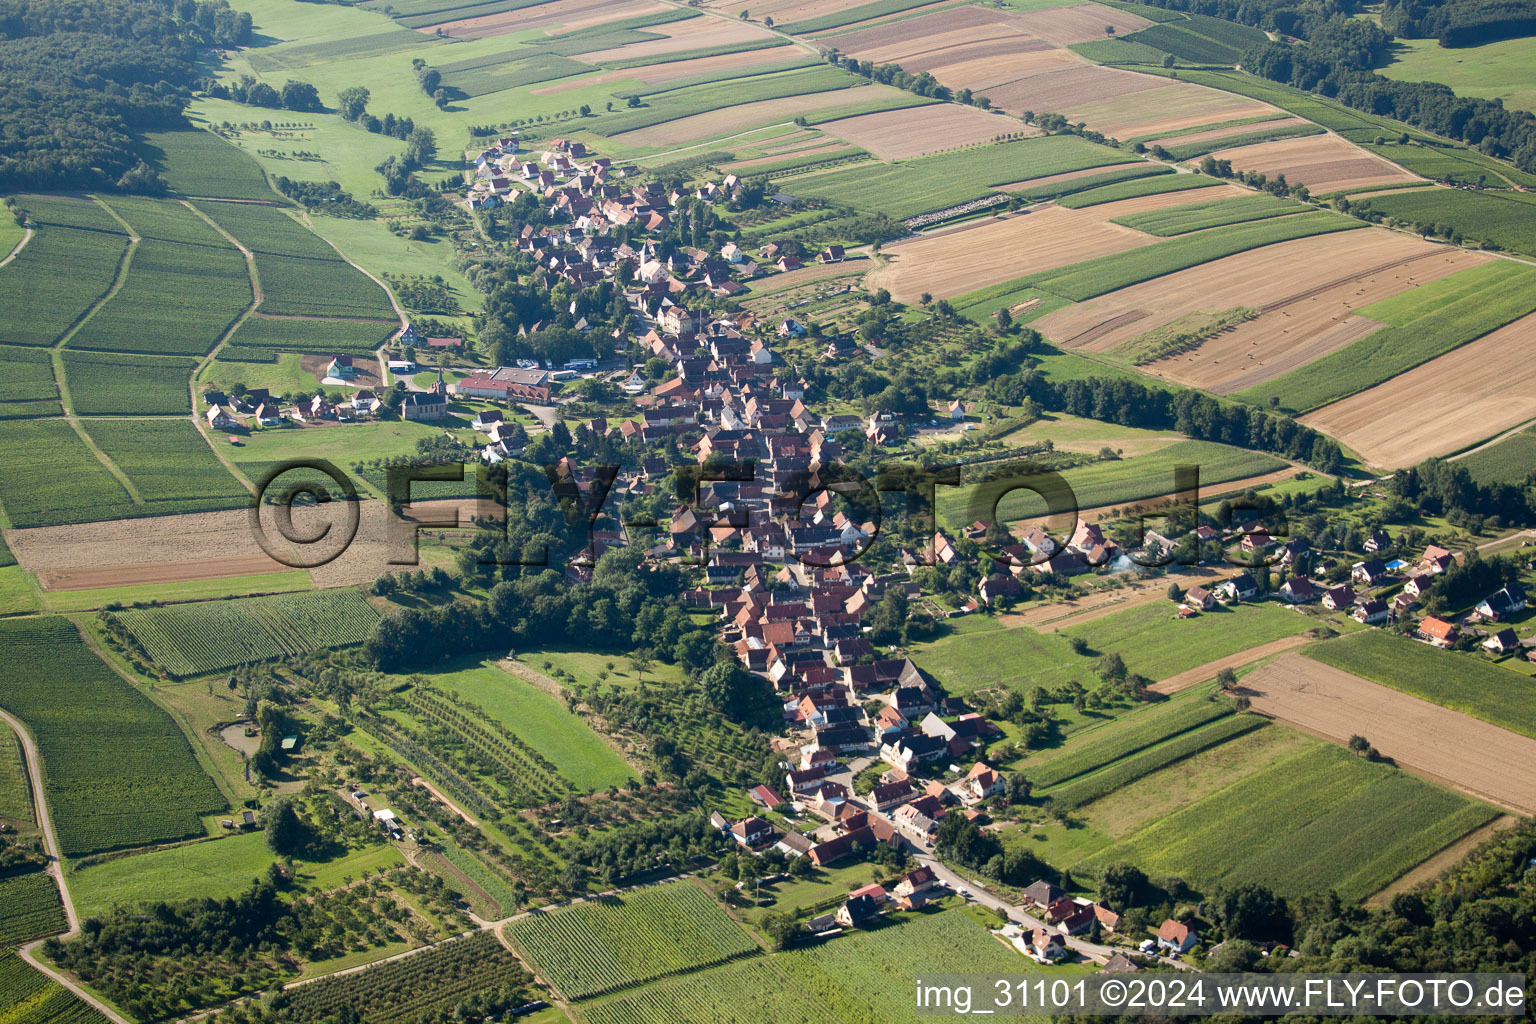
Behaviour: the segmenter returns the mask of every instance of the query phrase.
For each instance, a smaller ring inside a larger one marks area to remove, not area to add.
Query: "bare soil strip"
[[[41,588],[48,591],[73,591],[247,576],[288,571],[289,567],[273,560],[264,553],[227,558],[207,558],[165,563],[110,565],[93,568],[39,572],[36,577]]]
[[[1249,697],[1255,710],[1344,746],[1352,735],[1362,735],[1383,754],[1407,770],[1525,816],[1536,812],[1536,739],[1521,736],[1456,711],[1444,708],[1292,653],[1246,675],[1237,691]]]
[[[1393,896],[1408,891],[1433,880],[1462,861],[1470,853],[1485,842],[1519,823],[1520,819],[1511,815],[1504,815],[1465,836],[1414,868],[1365,901],[1366,905],[1379,908],[1387,906]]]
[[[1159,681],[1149,688],[1153,692],[1166,695],[1175,693],[1194,685],[1212,679],[1224,669],[1236,669],[1274,655],[1284,653],[1312,642],[1313,638],[1303,634],[1278,639],[1173,675]]]

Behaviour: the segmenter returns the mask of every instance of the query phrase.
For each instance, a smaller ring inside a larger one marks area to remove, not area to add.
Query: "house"
[[[770,810],[787,802],[778,792],[769,786],[760,784],[749,790],[749,795],[753,802],[765,808]]]
[[[446,395],[429,392],[407,392],[403,397],[400,410],[403,420],[420,421],[442,419],[448,417]]]
[[[1390,548],[1392,544],[1392,538],[1384,529],[1375,529],[1364,543],[1364,550],[1371,552],[1377,552],[1384,551]]]
[[[872,896],[866,893],[852,895],[836,913],[836,920],[846,927],[855,927],[871,921],[879,916],[879,904]]]
[[[1356,621],[1369,625],[1385,621],[1389,616],[1389,608],[1385,602],[1377,599],[1368,599],[1355,607],[1351,615]]]
[[[1427,616],[1419,622],[1417,633],[1419,638],[1439,647],[1448,647],[1454,644],[1459,634],[1453,623],[1431,616]]]
[[[1064,890],[1053,884],[1043,880],[1037,880],[1022,891],[1023,905],[1044,910],[1067,895]]]
[[[1504,587],[1477,604],[1475,612],[1485,620],[1495,622],[1500,621],[1527,608],[1527,599],[1525,591],[1516,584]]]
[[[808,329],[802,324],[792,318],[787,318],[780,323],[777,333],[782,337],[797,337],[805,335]]]
[[[205,413],[206,420],[212,429],[225,429],[233,425],[235,421],[218,405],[211,405]]]
[[[1481,646],[1498,654],[1507,654],[1519,649],[1521,644],[1514,630],[1510,628],[1505,628],[1490,636],[1482,642]]]
[[[955,399],[948,407],[948,411],[951,421],[955,423],[964,423],[966,415],[964,402],[959,399]]]
[[[908,897],[918,893],[925,893],[930,891],[940,884],[937,876],[931,867],[925,865],[907,873],[900,878],[892,890],[897,897]]]
[[[1377,557],[1353,564],[1351,571],[1351,578],[1354,583],[1367,586],[1379,586],[1385,582],[1389,574],[1384,562]]]
[[[1193,926],[1170,919],[1164,921],[1158,931],[1158,948],[1177,953],[1186,953],[1200,942],[1198,932]]]
[[[1215,587],[1215,592],[1219,600],[1228,601],[1237,600],[1241,601],[1250,600],[1258,594],[1258,585],[1251,575],[1245,572],[1220,583]]]
[[[965,778],[964,786],[972,799],[979,801],[1003,792],[1006,787],[1006,780],[1004,776],[983,762],[978,761],[970,770]]]
[[[1015,576],[1005,573],[997,573],[983,579],[977,591],[983,604],[990,606],[996,602],[1016,599],[1022,595],[1022,586]]]
[[[1198,586],[1191,586],[1185,591],[1183,602],[1186,606],[1202,611],[1210,611],[1216,607],[1218,602],[1213,594],[1205,588]]]
[[[793,832],[785,832],[773,847],[789,857],[806,856],[816,844],[813,840],[799,833]]]
[[[833,264],[842,262],[845,258],[845,251],[843,246],[839,245],[828,245],[818,256],[819,261],[823,264]]]
[[[898,781],[875,786],[869,795],[868,801],[876,810],[883,811],[900,804],[912,798],[914,791],[909,781]]]
[[[1099,973],[1136,973],[1141,969],[1135,962],[1122,952],[1115,952],[1105,963]]]
[[[1034,959],[1041,963],[1054,963],[1066,958],[1069,954],[1063,935],[1058,931],[1040,927],[1032,929],[1029,945]]]
[[[1282,599],[1292,604],[1310,603],[1318,598],[1317,588],[1308,580],[1302,577],[1296,577],[1289,580],[1278,590]]]
[[[1355,596],[1353,589],[1348,585],[1342,585],[1326,590],[1321,601],[1324,607],[1331,611],[1342,611],[1354,604]]]
[[[1411,576],[1403,588],[1403,594],[1415,599],[1422,599],[1433,584],[1433,576],[1429,573],[1422,573]]]
[[[325,377],[346,380],[357,377],[359,371],[352,365],[351,356],[337,355],[329,363],[325,371]]]
[[[760,845],[773,835],[772,825],[759,816],[754,815],[737,822],[731,826],[730,831],[734,839],[743,846],[752,847]]]
[[[486,431],[495,426],[501,425],[504,421],[502,412],[498,410],[482,410],[476,414],[475,418],[470,422],[473,428],[480,431]]]
[[[1435,574],[1442,572],[1452,564],[1455,559],[1451,551],[1437,545],[1427,545],[1420,564],[1429,572]]]
[[[262,426],[275,426],[284,423],[284,418],[278,407],[273,402],[262,402],[255,409],[254,416]]]
[[[1120,920],[1120,915],[1101,903],[1093,903],[1092,911],[1102,930],[1106,932],[1114,932],[1118,927]]]

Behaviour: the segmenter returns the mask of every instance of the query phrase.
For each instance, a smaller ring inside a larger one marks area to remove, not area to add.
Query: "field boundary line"
[[[1284,653],[1311,643],[1315,639],[1304,632],[1275,640],[1167,677],[1148,687],[1149,691],[1165,695],[1175,694],[1190,687],[1212,679],[1224,668],[1235,669],[1274,655]]]
[[[0,259],[0,268],[2,268],[14,260],[22,251],[36,233],[34,228],[28,227],[24,231],[23,237],[7,255],[2,259]]]

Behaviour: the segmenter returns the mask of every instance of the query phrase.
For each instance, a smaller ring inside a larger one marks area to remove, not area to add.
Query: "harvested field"
[[[40,577],[78,584],[48,589],[85,589],[111,585],[216,578],[287,569],[267,558],[250,527],[246,509],[228,511],[142,518],[75,525],[9,530],[6,539],[22,566]],[[317,585],[328,587],[363,583],[388,570],[390,517],[386,503],[366,500],[359,506],[360,518],[356,539],[341,557],[311,572]],[[340,536],[345,525],[341,503],[294,511],[295,531],[309,536],[317,533],[324,522],[335,522],[334,536]],[[476,511],[473,500],[417,502],[406,510],[420,517],[434,516],[458,507],[463,523]],[[125,550],[135,553],[134,563],[123,563]],[[112,574],[118,582],[109,583],[95,573]],[[189,575],[195,564],[203,566],[202,575]],[[279,536],[273,527],[268,536]]]
[[[1101,101],[1110,101],[1117,109],[1125,105],[1123,97],[1140,92],[1167,89],[1167,82],[1159,78],[1101,66],[1083,64],[1078,66],[1046,71],[985,91],[993,105],[1011,113],[1028,109],[1039,112],[1050,111],[1068,113],[1075,109]]]
[[[1005,12],[972,6],[938,12],[836,35],[837,45],[843,53],[877,63],[896,62],[932,51],[968,42],[994,42],[1002,38],[1033,39],[1032,35],[1018,25],[1015,17]],[[1034,43],[1036,49],[1044,48]]]
[[[974,91],[990,95],[990,90],[1025,77],[1081,65],[1081,59],[1070,51],[1059,49],[1025,49],[1009,44],[977,44],[947,55],[947,61],[928,69],[943,84],[952,89],[970,88]],[[928,62],[920,58],[912,62],[914,66]],[[1007,50],[996,51],[998,45],[1007,45]]]
[[[893,87],[877,84],[740,104],[673,120],[613,136],[613,143],[628,147],[661,147],[685,144],[742,131],[757,125],[794,121],[795,116],[879,100],[902,101],[911,95]]]
[[[1365,736],[1379,751],[1409,771],[1527,816],[1536,812],[1536,741],[1309,659],[1291,653],[1245,676],[1238,691],[1249,696],[1255,710],[1342,745],[1356,734]]]
[[[633,78],[647,84],[655,84],[715,72],[725,69],[740,70],[781,61],[801,55],[802,51],[787,45],[783,47],[774,47],[651,64],[611,73],[612,79]]]
[[[1246,306],[1258,309],[1260,316],[1203,342],[1197,349],[1164,358],[1140,368],[1144,372],[1190,386],[1226,394],[1282,374],[1345,345],[1380,326],[1350,311],[1486,260],[1486,256],[1434,246],[1400,234],[1369,230],[1336,233],[1265,246],[1129,287],[1046,316],[1034,325],[1051,340],[1070,348],[1103,353],[1197,311],[1218,311]],[[1188,194],[1197,198],[1214,193],[1203,188]]]
[[[1230,161],[1236,170],[1261,172],[1272,178],[1283,173],[1292,186],[1303,184],[1315,195],[1385,184],[1420,181],[1417,176],[1334,135],[1323,135],[1264,143],[1215,152],[1213,157]]]
[[[1302,418],[1302,422],[1341,440],[1368,462],[1387,470],[1414,465],[1432,456],[1450,454],[1536,417],[1536,315],[1529,315],[1371,388],[1326,406]],[[1428,394],[1436,396],[1433,405],[1413,416],[1401,416],[1400,411]]]
[[[235,557],[194,559],[184,561],[147,564],[106,565],[97,567],[39,572],[36,577],[42,589],[50,591],[70,591],[225,578],[287,572],[289,567],[262,554]]]
[[[1180,146],[1203,143],[1259,130],[1272,130],[1309,124],[1305,119],[1297,117],[1281,117],[1272,120],[1257,122],[1250,122],[1197,132],[1156,139],[1147,143],[1149,148],[1153,145]]]
[[[512,11],[450,21],[423,27],[418,30],[427,35],[440,34],[456,38],[480,38],[536,29],[555,31],[570,25],[593,25],[667,10],[668,6],[652,0],[590,0],[554,0],[548,3]]]
[[[1001,116],[951,104],[937,104],[910,110],[887,111],[840,119],[818,125],[822,130],[857,146],[884,160],[897,160],[987,142],[1001,134],[1012,132],[1017,124]]]
[[[1233,195],[1246,194],[1231,185],[1209,189],[1151,195],[1077,210],[1053,206],[1025,215],[991,219],[885,246],[882,250],[890,262],[867,277],[866,288],[887,288],[898,301],[910,302],[925,291],[937,298],[948,298],[1014,279],[1022,267],[1034,272],[1063,266],[1154,242],[1155,237],[1107,222],[1115,217],[1218,197],[1217,190]],[[988,253],[988,259],[978,260],[977,253]]]
[[[578,59],[591,63],[602,63],[606,61],[624,61],[664,55],[684,51],[734,45],[761,40],[765,30],[745,22],[731,22],[705,16],[647,27],[644,32],[663,35],[667,38],[626,44],[622,46],[591,51],[576,55]]]
[[[1085,3],[1080,5],[1014,14],[1008,19],[1031,34],[1058,46],[1106,38],[1106,26],[1113,25],[1117,37],[1151,26],[1152,22],[1135,15],[1094,3]]]
[[[1143,166],[1144,162],[1140,161],[1088,168],[1030,179],[1018,182],[997,186],[998,190],[1010,192],[1023,191],[1050,186],[1086,177],[1093,177],[1130,168]]]
[[[1242,97],[1190,83],[1152,79],[1165,83],[1156,88],[1141,90],[1130,100],[1116,99],[1094,102],[1073,102],[1064,110],[1073,120],[1084,121],[1097,130],[1122,138],[1174,131],[1223,121],[1282,114],[1278,108]]]

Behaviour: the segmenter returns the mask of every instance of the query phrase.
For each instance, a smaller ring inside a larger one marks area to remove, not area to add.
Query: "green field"
[[[65,349],[61,355],[72,406],[76,413],[84,415],[171,415],[190,413],[189,380],[196,361],[186,358],[143,356],[80,351]]]
[[[1147,46],[1185,60],[1201,63],[1235,64],[1245,47],[1231,45],[1196,33],[1182,21],[1154,25],[1124,37],[1125,42]],[[1263,35],[1256,30],[1251,30],[1260,37],[1257,41],[1263,41]],[[1234,28],[1247,27],[1229,23]]]
[[[0,343],[15,345],[51,346],[110,290],[129,242],[125,235],[44,224],[38,228],[31,242],[16,258],[0,270]]]
[[[830,91],[865,87],[868,83],[862,77],[827,65],[767,74],[749,75],[736,80],[681,87],[647,95],[642,106],[634,108],[623,107],[595,116],[585,129],[599,136],[609,137],[686,117],[740,104]]]
[[[0,1019],[12,1024],[109,1024],[108,1018],[23,960],[14,951],[4,950],[0,952]]]
[[[1076,808],[1102,798],[1151,773],[1265,726],[1266,720],[1257,716],[1231,716],[1210,722],[1113,762],[1098,770],[1077,777],[1044,791],[1042,795],[1051,799],[1054,806],[1064,809]]]
[[[127,906],[143,902],[173,902],[197,898],[223,899],[238,896],[276,860],[259,831],[106,861],[68,874],[68,885],[78,913],[83,917],[104,915],[116,904]]]
[[[1318,126],[1309,124],[1294,124],[1265,128],[1260,126],[1248,132],[1200,141],[1164,147],[1172,159],[1179,161],[1187,161],[1210,152],[1241,147],[1271,141],[1322,134],[1325,130]]]
[[[1083,731],[1062,747],[1028,759],[1020,768],[1035,786],[1046,789],[1097,770],[1115,761],[1230,715],[1233,709],[1227,702],[1208,699],[1203,695],[1155,704],[1123,716],[1100,728]]]
[[[1065,195],[1057,200],[1058,205],[1073,209],[1077,209],[1135,197],[1216,186],[1224,183],[1220,180],[1198,174],[1180,174],[1171,176],[1164,175],[1102,185]]]
[[[319,320],[252,316],[242,323],[225,347],[218,352],[216,361],[273,361],[279,352],[322,355],[342,354],[369,356],[399,328],[396,323],[343,320]]]
[[[1456,189],[1428,189],[1370,195],[1365,199],[1372,210],[1409,223],[1449,224],[1469,238],[1527,255],[1536,255],[1536,198],[1527,194],[1510,192],[1479,192]]]
[[[1334,888],[1344,900],[1361,900],[1497,814],[1495,810],[1388,766],[1372,764],[1330,744],[1310,740],[1298,753],[1289,753],[1257,768],[1248,766],[1216,783],[1216,788],[1103,846],[1071,867],[1076,875],[1091,875],[1108,864],[1130,860],[1155,877],[1174,874],[1199,887],[1254,881],[1290,896],[1317,894]],[[1269,727],[1230,741],[1241,746],[1258,741],[1278,727]],[[1131,786],[1155,794],[1159,777],[1154,774]],[[1089,835],[1078,838],[1080,852],[1095,838]],[[1090,808],[1089,829],[1095,828]]]
[[[45,764],[48,802],[63,853],[71,857],[98,851],[136,846],[202,834],[201,816],[223,810],[226,802],[196,760],[186,738],[169,715],[112,671],[84,644],[74,624],[60,617],[47,616],[0,621],[0,704],[24,722],[31,731]]]
[[[584,790],[596,790],[623,783],[634,775],[631,769],[617,753],[583,721],[567,709],[560,700],[487,662],[476,667],[428,675],[434,684],[455,693],[478,706],[511,729],[548,760],[575,786]]]
[[[1125,162],[1126,154],[1068,135],[1005,142],[891,164],[873,163],[796,177],[781,184],[782,190],[797,197],[819,198],[864,210],[884,213],[898,219],[952,206],[986,195],[994,186],[1060,173]],[[999,132],[1006,130],[1000,118]]]
[[[29,829],[36,824],[31,797],[31,790],[19,738],[7,725],[0,724],[0,820],[19,828]]]
[[[1147,454],[1096,462],[1061,471],[1061,475],[1071,489],[1078,510],[1164,497],[1175,491],[1174,468],[1180,465],[1198,466],[1202,487],[1268,473],[1285,467],[1281,461],[1262,454],[1213,442],[1184,440]],[[984,501],[976,487],[945,488],[938,497],[937,512],[954,527],[978,520],[993,521],[992,509],[970,507],[973,502]],[[1020,489],[1003,495],[996,508],[997,521],[1009,522],[1046,513],[1043,499],[1031,491]]]
[[[0,947],[19,945],[32,939],[66,930],[67,924],[57,888],[52,877],[43,871],[29,873],[0,879],[0,906],[5,907],[5,913],[0,915]]]
[[[262,354],[271,358],[247,361],[223,359],[227,350],[221,350],[219,357],[207,363],[198,374],[197,381],[200,389],[205,384],[226,392],[237,383],[253,389],[264,388],[274,395],[294,394],[302,392],[312,394],[319,388],[319,378],[316,374],[302,369],[300,353],[280,353],[276,350],[247,350],[253,355]]]
[[[1305,652],[1308,657],[1430,702],[1462,712],[1514,732],[1536,738],[1536,705],[1532,701],[1532,681],[1529,677],[1467,655],[1445,651],[1379,630],[1366,630],[1309,647]]]
[[[1278,639],[1302,633],[1314,625],[1310,619],[1273,604],[1247,605],[1177,621],[1172,602],[1153,602],[1064,629],[1061,634],[1042,634],[1027,626],[946,637],[915,649],[913,656],[920,666],[934,674],[950,692],[962,694],[1002,684],[1025,694],[1033,685],[1054,689],[1074,680],[1092,690],[1099,682],[1094,668],[1101,654],[1118,653],[1129,671],[1159,680]],[[1074,655],[1068,644],[1068,637],[1079,637],[1088,644],[1089,655]]]
[[[1397,39],[1388,47],[1389,62],[1376,70],[1387,78],[1411,81],[1431,81],[1447,85],[1459,96],[1501,99],[1508,108],[1530,111],[1536,110],[1536,85],[1532,82],[1530,70],[1536,63],[1536,37],[1527,37],[1501,40],[1470,47],[1443,48],[1435,39]]]
[[[804,990],[784,973],[785,957],[753,959],[702,970],[583,1006],[582,1015],[591,1024],[674,1024],[681,1021],[709,1022],[713,1024],[755,1024],[767,1020],[783,1024],[847,1024],[864,1018],[838,1018],[814,993]]]
[[[773,962],[833,1013],[834,1019],[852,1024],[918,1024],[931,1018],[916,1014],[911,986],[914,971],[1017,975],[1041,972],[1043,977],[1073,977],[1080,967],[1044,968],[993,938],[976,920],[957,910],[943,912],[906,915],[810,948],[775,957]],[[1009,1018],[1041,1024],[1049,1018],[1024,1016]]]
[[[185,677],[217,671],[238,665],[362,642],[380,616],[356,589],[345,588],[327,591],[133,609],[115,613],[116,620],[131,633],[151,658],[173,675]]]
[[[543,975],[568,998],[580,999],[620,989],[648,980],[757,953],[760,947],[695,884],[683,881],[660,886],[649,887],[519,919],[506,928],[509,936],[528,955]]]
[[[898,13],[923,5],[929,0],[876,0],[872,2],[848,7],[833,13],[776,26],[781,31],[797,34],[803,34],[827,30],[870,19]]]
[[[1358,315],[1383,322],[1388,326],[1294,371],[1233,395],[1239,400],[1262,407],[1277,399],[1280,408],[1301,414],[1383,382],[1536,310],[1536,269],[1511,261],[1497,261],[1463,270],[1354,311]]]
[[[278,207],[205,202],[199,207],[254,253],[262,294],[261,311],[268,314],[393,319],[393,310],[382,288],[348,263],[328,244]]]
[[[287,592],[313,589],[314,585],[309,573],[301,568],[286,571],[199,580],[48,592],[46,602],[48,610],[65,613],[99,609],[113,603],[125,605],[142,602],[188,601]]]
[[[1485,485],[1500,483],[1521,484],[1536,468],[1536,431],[1526,430],[1511,436],[1485,449],[1458,460],[1457,464],[1467,469],[1478,483]]]
[[[1294,214],[1310,208],[1304,204],[1267,195],[1254,195],[1208,201],[1117,217],[1112,222],[1151,234],[1166,237],[1200,230]]]
[[[244,507],[252,498],[215,455],[201,433],[191,422],[183,420],[95,420],[85,424],[88,434],[126,476],[147,503],[177,503],[179,510]]]
[[[260,165],[211,132],[197,130],[147,133],[139,148],[146,161],[159,172],[171,189],[187,196],[275,201],[280,197],[269,186]]]
[[[59,415],[62,410],[50,354],[42,349],[0,346],[0,411],[0,418],[21,418],[35,416]]]
[[[62,420],[24,420],[5,424],[5,436],[11,453],[0,465],[0,503],[14,528],[84,522],[143,514],[122,485],[113,477],[70,425]]]

